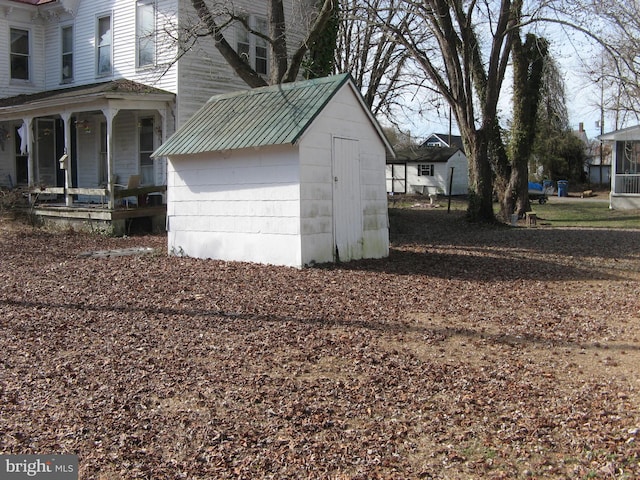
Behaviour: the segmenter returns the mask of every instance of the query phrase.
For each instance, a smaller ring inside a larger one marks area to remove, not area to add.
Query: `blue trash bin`
[[[553,186],[553,182],[550,180],[544,180],[543,183],[543,191],[547,192],[549,188]]]
[[[564,180],[560,180],[557,182],[558,190],[558,197],[567,197],[568,195],[568,181]]]

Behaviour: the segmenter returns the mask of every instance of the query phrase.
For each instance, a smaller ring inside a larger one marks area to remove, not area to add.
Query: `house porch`
[[[166,162],[165,158],[151,159],[150,154],[174,129],[173,112],[176,95],[126,80],[116,81],[0,99],[0,182],[0,186],[20,189],[29,200],[29,212],[47,221],[81,223],[88,220],[90,229],[101,221],[101,228],[117,234],[126,233],[132,219],[153,219],[156,227],[165,223],[159,219],[166,187]]]

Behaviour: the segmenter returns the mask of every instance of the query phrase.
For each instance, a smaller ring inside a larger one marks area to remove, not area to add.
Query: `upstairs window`
[[[30,80],[30,75],[29,68],[30,58],[29,31],[15,28],[10,28],[10,59],[11,79],[22,80]]]
[[[243,59],[247,63],[259,74],[266,75],[268,71],[268,42],[263,38],[251,32],[242,24],[238,24],[236,32],[236,51]],[[260,17],[248,16],[247,22],[251,31],[258,32],[265,35],[267,34],[267,23],[266,19]]]
[[[137,67],[143,67],[155,65],[156,47],[156,9],[154,0],[138,0],[136,7],[136,31]]]
[[[112,39],[111,14],[97,18],[97,25],[96,51],[97,71],[97,75],[102,76],[111,74],[112,70]]]
[[[62,83],[68,83],[73,81],[73,26],[65,26],[61,28],[61,43],[62,47],[61,70],[62,73],[61,78]]]
[[[418,164],[418,176],[434,176],[434,165],[432,164]]]

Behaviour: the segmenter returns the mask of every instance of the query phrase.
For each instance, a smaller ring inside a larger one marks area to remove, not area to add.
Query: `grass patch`
[[[532,210],[537,214],[539,221],[547,225],[558,227],[580,227],[603,228],[640,228],[640,210],[610,210],[607,202],[596,202],[577,199],[575,201],[549,202],[543,205],[532,204]]]
[[[640,210],[610,210],[607,200],[598,201],[576,198],[567,198],[559,199],[552,197],[546,204],[542,205],[537,202],[532,202],[531,207],[532,211],[537,214],[539,225],[558,227],[609,228],[632,229],[640,228]],[[449,208],[449,198],[440,195],[431,205],[429,198],[425,196],[410,196],[398,195],[389,199],[390,215],[396,217],[404,210],[426,210],[431,212],[427,216],[440,218],[451,221],[453,217],[460,221],[459,215],[467,210],[468,203],[465,197],[453,197]],[[499,206],[496,202],[495,209],[497,214]],[[453,215],[445,215],[449,210]]]

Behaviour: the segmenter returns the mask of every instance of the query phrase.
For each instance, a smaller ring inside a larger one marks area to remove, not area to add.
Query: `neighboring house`
[[[640,125],[600,135],[599,139],[612,145],[610,208],[615,209],[640,209]]]
[[[433,133],[427,137],[420,146],[423,147],[455,147],[463,151],[464,151],[463,141],[461,136],[457,135],[438,133]]]
[[[396,159],[387,157],[386,178],[387,193],[425,194],[430,195],[438,194],[449,195],[451,185],[451,195],[464,195],[468,193],[468,160],[462,151],[458,148],[440,147],[418,147],[397,152]]]
[[[265,263],[301,267],[309,264],[388,256],[389,247],[387,201],[384,183],[385,156],[394,152],[349,75],[338,76],[286,84],[215,96],[155,152],[153,156],[168,157],[167,213],[168,247],[170,252],[194,257]]]
[[[611,157],[610,148],[600,142],[590,141],[584,128],[584,124],[580,121],[578,129],[572,132],[583,143],[585,151],[586,157],[584,168],[585,174],[590,184],[597,185],[601,185],[610,184],[611,172]]]
[[[211,37],[202,37],[185,53],[174,40],[180,31],[194,22],[195,12],[189,0],[0,0],[0,186],[22,185],[37,188],[38,198],[64,203],[68,210],[55,210],[73,217],[112,220],[125,214],[116,210],[123,195],[163,190],[166,183],[166,159],[151,158],[150,154],[213,95],[246,88],[216,49]],[[227,39],[259,73],[267,74],[269,60],[266,45],[238,23],[225,30]],[[242,9],[252,27],[259,31],[266,26],[267,1],[236,0],[233,7]],[[105,208],[99,214],[93,209],[89,214],[79,207],[80,201],[86,208],[92,202]],[[135,192],[127,191],[126,185],[141,185]],[[293,15],[289,4],[286,16],[292,20]],[[146,212],[138,211],[126,214],[133,217]],[[144,204],[145,195],[138,195],[138,200]]]
[[[589,156],[588,154],[586,169],[589,182],[593,185],[602,185],[606,186],[611,184],[611,158],[612,154],[610,146],[602,143],[592,142]]]

